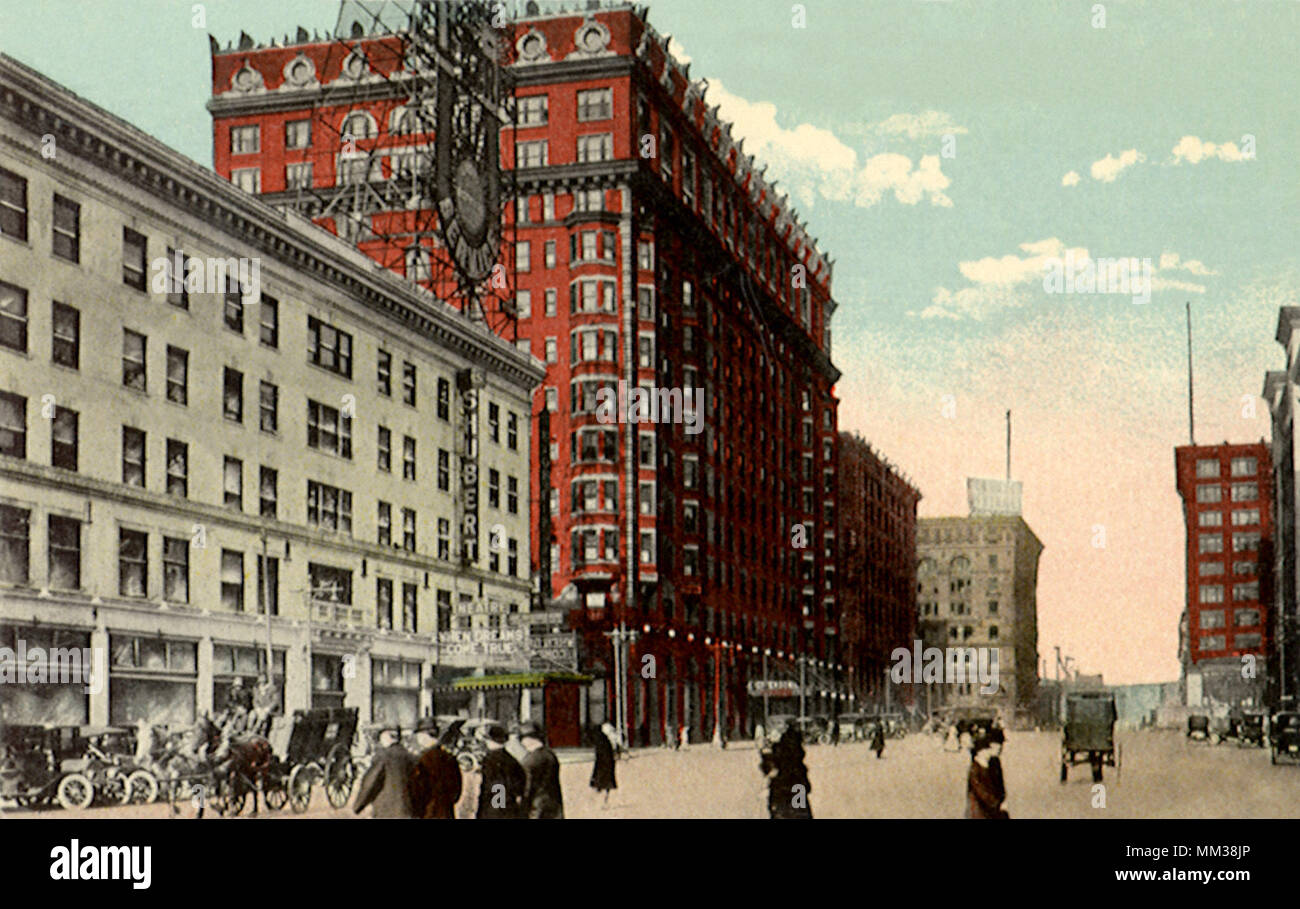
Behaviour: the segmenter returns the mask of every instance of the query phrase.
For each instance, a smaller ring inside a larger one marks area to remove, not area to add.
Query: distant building
[[[899,647],[911,649],[917,632],[916,595],[916,509],[922,493],[857,434],[841,433],[839,437],[838,490],[840,593],[842,621],[842,653],[849,690],[857,700],[884,707],[884,683],[892,652]]]
[[[1262,703],[1265,693],[1271,632],[1270,617],[1272,598],[1272,461],[1266,444],[1256,443],[1177,447],[1175,453],[1178,492],[1182,496],[1186,530],[1186,630],[1180,634],[1186,704],[1196,707],[1206,702],[1223,704]]]
[[[944,706],[995,706],[1008,718],[1026,721],[1034,714],[1038,681],[1036,584],[1039,558],[1044,546],[1021,516],[1015,514],[962,517],[923,518],[918,521],[917,548],[917,595],[920,632],[926,647],[997,648],[999,683],[995,693],[981,693],[979,683],[955,682],[925,686],[929,710]]]
[[[1272,426],[1270,454],[1274,472],[1273,499],[1275,537],[1272,564],[1274,579],[1272,627],[1274,642],[1271,665],[1276,683],[1269,703],[1278,707],[1284,699],[1293,707],[1300,688],[1300,639],[1297,634],[1299,576],[1297,558],[1297,522],[1300,518],[1296,509],[1297,483],[1295,449],[1297,427],[1295,422],[1297,401],[1300,394],[1300,330],[1300,307],[1280,307],[1275,338],[1286,352],[1286,369],[1267,372],[1262,393],[1270,409]]]

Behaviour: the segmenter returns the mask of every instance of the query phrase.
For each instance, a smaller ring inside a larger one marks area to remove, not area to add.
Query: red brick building
[[[1265,668],[1271,644],[1272,563],[1272,463],[1268,445],[1260,443],[1176,447],[1177,488],[1182,499],[1186,528],[1187,600],[1181,658],[1189,704],[1197,705],[1208,699],[1235,705],[1250,697],[1257,706],[1262,700],[1267,684]],[[1243,678],[1242,656],[1257,656],[1258,674],[1254,679]]]
[[[839,525],[838,540],[844,676],[854,700],[872,708],[883,708],[888,697],[891,707],[907,702],[912,694],[892,686],[886,695],[886,676],[895,647],[911,650],[918,635],[916,587],[917,555],[916,543],[917,509],[922,494],[903,474],[857,434],[840,433],[837,470]]]
[[[603,673],[607,686],[590,691],[589,719],[611,714],[613,648],[606,633],[619,626],[635,633],[624,658],[627,725],[635,742],[657,742],[688,726],[693,738],[709,737],[717,714],[732,734],[749,730],[762,707],[754,681],[805,672],[810,709],[825,709],[840,690],[835,562],[836,369],[830,361],[831,263],[723,122],[638,8],[617,3],[600,9],[523,17],[505,31],[517,127],[501,131],[500,146],[516,190],[502,247],[510,291],[500,304],[519,315],[505,330],[549,367],[533,411],[549,410],[549,441],[536,433],[530,500],[535,526],[551,526],[551,542],[532,537],[532,559],[545,597],[575,603],[569,621],[583,634],[582,667]],[[402,35],[370,34],[363,28],[345,40],[266,47],[244,46],[213,52],[213,111],[217,171],[348,235],[371,257],[445,295],[437,239],[420,234],[432,217],[427,201],[405,192],[403,180],[421,166],[407,148],[437,145],[418,114],[408,115],[411,82]],[[654,399],[672,407],[655,422],[627,423],[599,407],[604,395],[639,386],[657,389]],[[360,217],[337,218],[349,194]]]

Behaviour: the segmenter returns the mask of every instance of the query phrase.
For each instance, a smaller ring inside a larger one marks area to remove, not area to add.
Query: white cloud
[[[914,163],[909,156],[895,153],[876,154],[862,162],[856,152],[831,131],[805,122],[789,129],[778,123],[776,106],[769,102],[753,102],[729,92],[716,80],[709,85],[708,101],[719,106],[719,116],[733,123],[733,137],[746,139],[746,153],[770,165],[769,178],[775,177],[806,207],[818,198],[850,202],[859,207],[872,207],[890,192],[899,203],[914,205],[924,200],[935,206],[951,207],[952,201],[944,192],[951,182],[942,172],[939,156],[927,155]]]
[[[1209,269],[1199,260],[1194,259],[1182,261],[1177,253],[1166,252],[1161,255],[1158,266],[1160,270],[1182,270],[1197,276],[1219,276],[1220,272]]]
[[[1197,164],[1203,160],[1216,159],[1227,162],[1240,162],[1248,159],[1235,143],[1229,142],[1217,144],[1203,141],[1196,136],[1186,135],[1172,149],[1175,164],[1186,163]]]
[[[1070,187],[1078,185],[1081,179],[1079,174],[1075,171],[1071,170],[1062,177],[1061,185],[1065,187]]]
[[[878,123],[868,124],[867,130],[884,135],[905,135],[914,140],[924,137],[952,134],[968,134],[968,129],[954,122],[948,113],[932,110],[928,110],[918,114],[897,113]]]
[[[1135,149],[1130,149],[1121,152],[1118,157],[1108,154],[1103,159],[1093,162],[1090,169],[1090,173],[1093,179],[1103,182],[1113,182],[1123,170],[1141,161],[1145,161],[1145,157]]]

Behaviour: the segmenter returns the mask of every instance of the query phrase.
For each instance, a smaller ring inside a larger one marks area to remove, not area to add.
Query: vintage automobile
[[[1230,715],[1225,716],[1211,716],[1209,720],[1208,734],[1209,742],[1216,745],[1228,740],[1237,738],[1240,718]]]
[[[1237,742],[1239,747],[1265,747],[1267,742],[1266,715],[1262,710],[1245,710],[1242,715],[1240,722],[1240,729]]]
[[[1120,769],[1120,748],[1115,741],[1114,728],[1118,716],[1114,694],[1110,692],[1076,692],[1066,696],[1065,719],[1061,749],[1060,782],[1066,783],[1070,766],[1085,763],[1091,765],[1093,782],[1102,782],[1104,766],[1116,767],[1117,777]]]
[[[69,810],[86,809],[97,799],[123,804],[150,801],[157,795],[157,785],[151,774],[133,766],[130,757],[134,744],[131,730],[122,727],[26,725],[7,724],[0,729],[0,797],[14,801],[21,807],[38,808],[54,802]]]
[[[1300,760],[1300,713],[1282,712],[1275,715],[1270,723],[1269,738],[1271,763],[1278,764],[1283,760],[1292,761]]]
[[[1210,718],[1205,715],[1189,715],[1188,720],[1187,737],[1193,741],[1208,741],[1210,737]]]
[[[780,737],[786,728],[792,725],[800,730],[804,744],[830,744],[832,738],[828,718],[819,716],[806,716],[802,718],[795,715],[774,714],[769,717],[769,725],[766,735],[768,741],[773,742]]]

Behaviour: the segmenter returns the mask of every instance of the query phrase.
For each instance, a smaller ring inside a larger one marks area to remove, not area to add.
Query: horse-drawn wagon
[[[1115,767],[1118,775],[1120,767],[1120,747],[1115,741],[1114,728],[1117,717],[1115,695],[1109,692],[1078,692],[1067,695],[1060,763],[1060,781],[1066,783],[1070,766],[1085,763],[1091,765],[1093,782],[1100,782],[1103,777],[1103,766]]]

